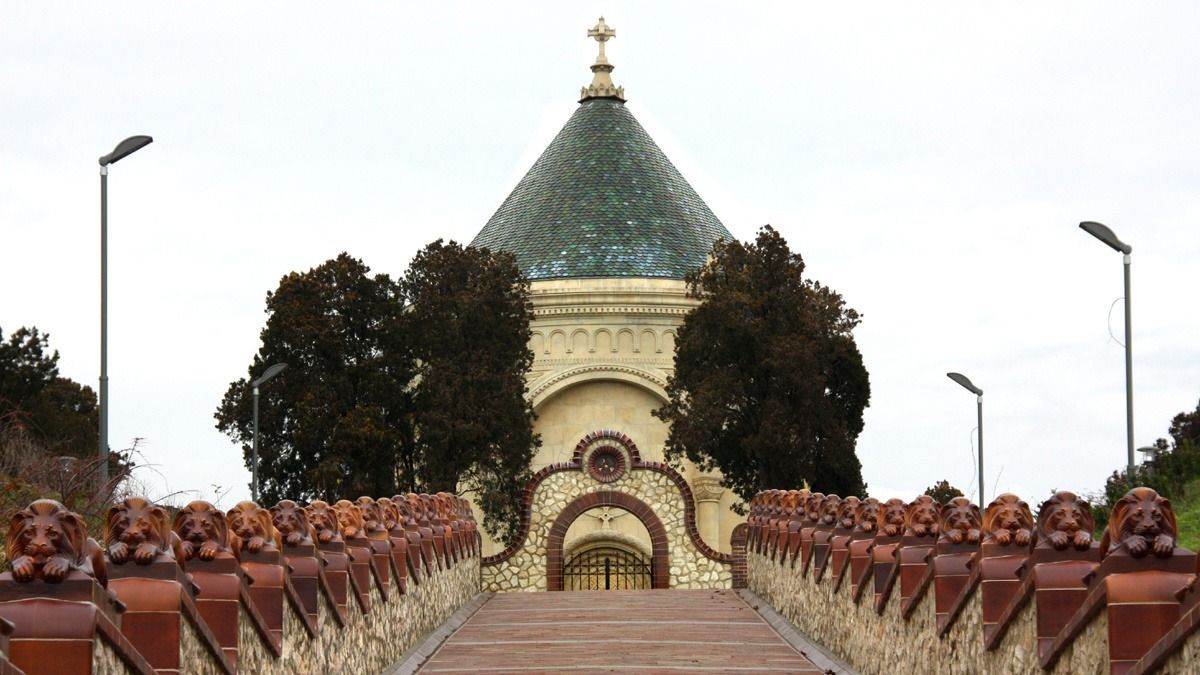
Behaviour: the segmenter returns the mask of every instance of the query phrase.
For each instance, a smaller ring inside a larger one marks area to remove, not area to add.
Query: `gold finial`
[[[581,102],[591,98],[609,97],[625,101],[623,87],[618,87],[613,84],[610,75],[614,67],[608,63],[605,53],[605,42],[617,35],[615,29],[607,25],[601,15],[596,26],[588,30],[587,36],[593,38],[599,43],[599,52],[595,63],[590,67],[594,75],[592,83],[588,86],[581,88]]]

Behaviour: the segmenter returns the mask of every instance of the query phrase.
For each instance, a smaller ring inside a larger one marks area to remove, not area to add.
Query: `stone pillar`
[[[724,491],[719,479],[712,477],[700,477],[692,482],[692,491],[697,503],[697,527],[702,539],[714,550],[718,551],[722,550],[721,514],[719,501]]]

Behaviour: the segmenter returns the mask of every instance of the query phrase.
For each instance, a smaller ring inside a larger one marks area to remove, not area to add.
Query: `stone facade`
[[[926,592],[908,619],[901,618],[899,589],[894,589],[881,615],[876,613],[868,597],[853,603],[849,583],[843,583],[835,594],[827,578],[818,584],[802,575],[802,567],[780,564],[752,551],[748,556],[749,588],[799,629],[861,673],[934,672],[950,675],[985,675],[1034,674],[1043,672],[1101,675],[1108,672],[1107,621],[1103,611],[1091,621],[1083,633],[1064,652],[1052,671],[1043,671],[1038,662],[1035,627],[1036,613],[1033,603],[1027,603],[1012,622],[1001,645],[994,651],[985,651],[982,636],[982,606],[978,592],[973,595],[946,636],[939,638],[935,618],[933,589]]]
[[[530,283],[533,312],[530,347],[535,360],[527,376],[528,395],[538,415],[533,430],[542,437],[542,446],[530,466],[535,471],[570,458],[579,439],[598,429],[616,429],[634,440],[646,461],[661,461],[669,427],[650,413],[666,402],[666,382],[674,370],[675,340],[680,324],[697,302],[686,295],[686,284],[680,279],[600,277],[537,280]],[[686,461],[680,472],[690,484],[704,484],[704,499],[698,503],[698,528],[705,543],[714,550],[730,553],[729,534],[742,518],[730,508],[739,502],[735,495],[721,487],[719,474],[701,472]],[[642,535],[639,525],[628,518],[611,524],[611,530],[634,539]],[[601,527],[582,518],[572,536],[597,537]],[[504,548],[485,535],[484,555],[498,555]]]
[[[529,502],[528,532],[523,543],[506,560],[483,566],[483,588],[492,591],[547,591],[547,548],[552,526],[565,508],[581,496],[610,491],[630,496],[647,505],[657,517],[666,531],[668,583],[673,588],[730,588],[732,580],[732,562],[713,559],[700,550],[688,534],[686,501],[691,499],[691,494],[684,494],[667,473],[635,468],[613,482],[601,483],[579,469],[553,472],[537,483]]]

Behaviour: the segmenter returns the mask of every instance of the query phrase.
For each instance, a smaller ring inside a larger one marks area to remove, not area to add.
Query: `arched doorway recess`
[[[551,526],[547,540],[546,557],[547,591],[561,591],[564,587],[564,538],[572,522],[586,511],[595,507],[608,506],[623,509],[638,518],[650,534],[652,550],[651,559],[651,589],[669,588],[669,553],[666,530],[658,517],[645,502],[624,493],[612,491],[597,491],[576,498],[561,511]]]

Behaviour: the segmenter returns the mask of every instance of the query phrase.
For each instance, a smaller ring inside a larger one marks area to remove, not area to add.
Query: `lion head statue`
[[[389,532],[393,531],[402,526],[400,519],[399,509],[391,498],[383,497],[376,500],[379,507],[382,524],[383,529]]]
[[[166,510],[142,497],[130,497],[110,507],[107,512],[104,542],[110,563],[120,565],[131,559],[137,564],[148,565],[160,555],[172,557],[182,564],[181,541],[171,528],[171,523]]]
[[[348,500],[343,499],[337,501],[332,507],[337,519],[338,526],[344,539],[349,539],[365,536],[363,512],[358,505]]]
[[[323,544],[343,541],[339,524],[338,516],[333,507],[323,501],[318,500],[310,503],[305,509],[310,526],[312,527],[318,542]]]
[[[1078,550],[1088,550],[1092,543],[1092,534],[1095,524],[1090,505],[1070,491],[1059,491],[1040,506],[1037,522],[1038,540],[1057,550],[1063,550],[1072,546]]]
[[[185,559],[190,560],[197,557],[201,560],[213,560],[220,553],[231,553],[230,535],[224,514],[213,505],[203,500],[195,500],[177,512],[172,529],[181,539]]]
[[[930,495],[921,495],[908,505],[906,512],[905,525],[905,534],[917,537],[935,536],[939,533],[941,516],[941,506]]]
[[[365,496],[360,496],[355,503],[361,511],[363,520],[363,536],[379,538],[384,537],[386,533],[382,509],[375,499]]]
[[[904,532],[908,507],[906,503],[897,498],[891,498],[881,505],[878,514],[878,531],[880,535],[888,537],[899,536]]]
[[[842,500],[837,494],[829,494],[824,497],[818,506],[818,525],[824,527],[833,527],[837,525],[838,519],[839,509]]]
[[[269,510],[273,526],[281,538],[284,545],[290,547],[313,544],[313,534],[306,510],[291,500],[282,500]]]
[[[806,525],[810,526],[814,526],[820,522],[821,514],[821,505],[826,496],[822,493],[809,493],[804,504],[804,513]]]
[[[798,491],[793,490],[784,492],[779,495],[776,518],[779,520],[788,520],[802,515],[803,511],[803,497]]]
[[[39,579],[49,582],[61,582],[74,569],[97,577],[103,584],[106,580],[102,554],[97,558],[98,545],[88,539],[84,522],[80,516],[70,511],[58,501],[44,499],[35,501],[11,517],[7,540],[6,553],[11,565],[13,580],[23,583]]]
[[[1136,487],[1130,491],[1113,506],[1109,522],[1101,541],[1101,549],[1106,556],[1123,548],[1131,557],[1140,558],[1151,552],[1160,559],[1173,556],[1178,529],[1177,520],[1170,502],[1149,487]]]
[[[227,512],[226,520],[229,530],[236,536],[235,543],[239,546],[239,550],[255,553],[262,551],[276,551],[281,547],[280,536],[274,525],[270,511],[251,501],[242,501]]]
[[[1011,493],[1005,493],[996,497],[987,507],[983,515],[983,529],[987,542],[1003,546],[1011,544],[1021,547],[1028,547],[1034,540],[1034,523],[1031,510],[1027,503]]]
[[[867,498],[860,501],[858,505],[854,508],[854,530],[858,532],[873,533],[877,531],[880,525],[880,517],[882,509],[882,504],[875,498]]]
[[[941,508],[940,535],[953,544],[979,544],[982,539],[982,521],[979,508],[965,497],[958,496],[953,498]]]
[[[392,497],[392,501],[396,508],[399,517],[398,524],[406,530],[414,530],[417,528],[415,516],[409,503],[406,495],[399,494]]]
[[[425,504],[422,500],[420,495],[413,493],[408,493],[405,497],[405,501],[414,520],[418,527],[429,527],[428,517]]]
[[[855,515],[861,505],[861,500],[855,496],[852,496],[842,499],[838,507],[837,516],[837,528],[844,530],[850,530],[854,528],[856,521]]]

